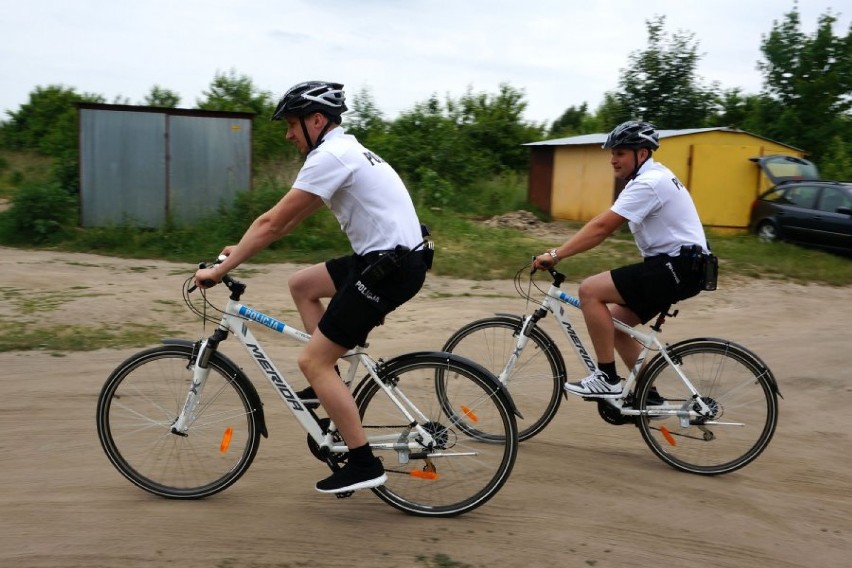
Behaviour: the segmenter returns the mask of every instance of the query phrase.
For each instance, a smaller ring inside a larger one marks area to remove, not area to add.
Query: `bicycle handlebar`
[[[197,267],[200,269],[211,267],[221,263],[227,258],[225,255],[220,254],[213,263],[200,262]],[[230,289],[235,280],[227,274],[222,277],[221,282],[224,284]],[[214,286],[218,283],[210,279],[206,279],[201,282],[204,286],[204,288],[209,288]],[[186,291],[190,293],[196,290],[197,286],[193,283]]]

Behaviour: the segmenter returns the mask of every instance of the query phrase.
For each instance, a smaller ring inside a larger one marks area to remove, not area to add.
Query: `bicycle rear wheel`
[[[563,394],[562,384],[565,380],[565,370],[563,358],[551,338],[539,328],[535,327],[529,337],[529,341],[518,355],[513,371],[506,379],[505,383],[521,416],[517,418],[520,441],[528,440],[543,430],[558,413]],[[519,332],[522,325],[522,318],[515,316],[496,316],[471,322],[454,333],[445,344],[443,350],[468,358],[480,364],[498,378],[517,346]]]
[[[518,448],[517,426],[510,401],[501,391],[494,377],[478,365],[446,353],[415,353],[401,356],[380,366],[379,377],[415,416],[416,421],[435,439],[435,445],[410,454],[402,449],[384,447],[384,451],[376,444],[377,439],[393,442],[409,439],[411,428],[397,407],[375,381],[366,381],[355,395],[365,430],[376,454],[383,460],[388,479],[384,486],[372,489],[381,499],[400,510],[420,516],[447,517],[472,511],[492,498],[506,482],[516,459]],[[466,403],[449,410],[436,393],[436,382],[441,382],[456,400]],[[492,442],[469,434],[473,424],[478,432],[487,432]]]
[[[262,417],[258,418],[259,400],[248,379],[230,363],[218,354],[210,358],[210,372],[194,419],[188,431],[182,434],[172,433],[171,428],[181,410],[192,381],[193,348],[189,345],[165,345],[141,352],[124,361],[108,378],[99,396],[97,408],[97,426],[100,442],[110,461],[127,479],[148,492],[168,498],[197,499],[223,491],[243,475],[256,455],[263,426]]]
[[[637,417],[637,425],[650,449],[665,462],[676,469],[690,473],[713,475],[732,472],[752,462],[768,445],[774,433],[778,419],[777,386],[771,373],[761,360],[744,348],[725,340],[695,339],[679,343],[669,348],[670,355],[682,373],[689,379],[711,411],[710,416],[696,416],[698,405],[675,370],[659,354],[649,365],[637,385],[634,407],[649,413]],[[664,405],[648,405],[649,395],[654,387],[665,400]],[[678,414],[659,415],[661,409],[677,410]]]

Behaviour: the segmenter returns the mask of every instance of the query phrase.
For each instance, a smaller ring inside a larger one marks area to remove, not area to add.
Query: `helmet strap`
[[[650,159],[651,155],[650,149],[646,158],[639,164],[638,153],[639,148],[633,148],[634,158],[635,167],[633,171],[626,181],[633,180],[638,174],[639,169]]]
[[[326,123],[317,136],[316,142],[311,140],[306,124],[304,115],[299,117],[304,136],[308,146],[308,154],[322,143],[324,136],[330,128],[332,124],[332,120],[324,114],[323,115],[326,119]]]
[[[304,115],[299,117],[300,124],[304,134],[305,140],[308,146],[308,154],[315,148],[315,145],[311,139],[309,132],[306,125]]]

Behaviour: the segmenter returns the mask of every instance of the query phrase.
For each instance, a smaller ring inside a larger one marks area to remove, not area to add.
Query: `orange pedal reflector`
[[[665,426],[661,426],[660,431],[668,443],[672,446],[676,446],[676,442],[674,438],[670,432]]]
[[[476,414],[472,409],[465,405],[461,405],[461,409],[465,416],[473,422],[475,423],[478,422],[478,418]]]
[[[439,476],[436,472],[417,470],[412,470],[410,473],[411,476],[416,478],[430,480],[437,480]]]
[[[227,427],[224,432],[220,444],[220,453],[225,454],[229,447],[232,437],[233,433],[233,429],[231,427]]]

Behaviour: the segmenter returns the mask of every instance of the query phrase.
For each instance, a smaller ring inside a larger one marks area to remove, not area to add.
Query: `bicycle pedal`
[[[350,497],[353,495],[354,491],[347,491],[343,492],[333,494],[339,499],[342,499]]]

